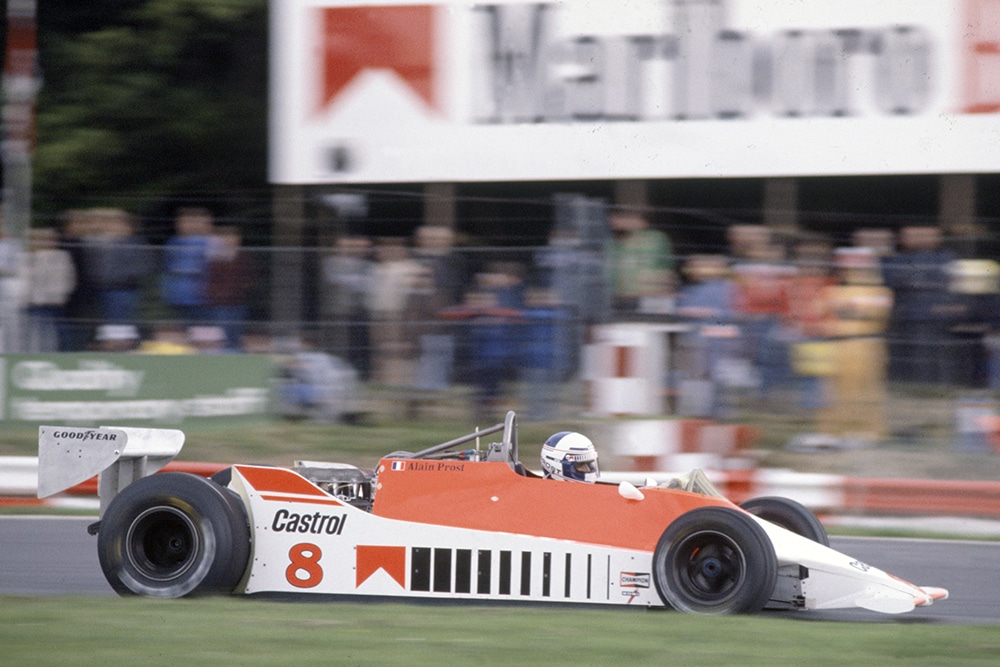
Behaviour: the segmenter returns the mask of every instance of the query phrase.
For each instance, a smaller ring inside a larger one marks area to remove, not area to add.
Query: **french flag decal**
[[[391,464],[391,470],[396,471],[400,471],[405,470],[405,462],[401,461],[393,461]]]

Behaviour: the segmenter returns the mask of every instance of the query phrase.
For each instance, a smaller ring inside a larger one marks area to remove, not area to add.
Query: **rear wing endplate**
[[[100,427],[96,428],[53,426],[39,426],[38,498],[45,498],[81,483],[97,475],[101,515],[115,495],[137,479],[156,473],[178,455],[186,438],[180,430],[127,427]]]

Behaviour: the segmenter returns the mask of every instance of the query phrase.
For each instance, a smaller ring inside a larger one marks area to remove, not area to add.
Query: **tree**
[[[43,84],[38,97],[37,125],[38,142],[34,163],[35,209],[38,216],[50,216],[68,208],[102,205],[122,206],[141,215],[169,214],[178,199],[200,199],[229,208],[240,194],[252,193],[259,209],[267,191],[267,0],[119,0],[100,2],[100,11],[74,0],[47,1],[39,6],[39,48]]]

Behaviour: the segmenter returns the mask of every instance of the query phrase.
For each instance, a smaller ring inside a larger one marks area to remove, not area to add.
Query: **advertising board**
[[[439,182],[1000,172],[1000,0],[768,0],[556,0],[532,2],[508,0],[374,1],[286,0],[272,4],[271,181],[284,184]]]
[[[274,373],[273,360],[266,355],[160,355],[89,353],[65,353],[45,355],[0,355],[0,422],[25,422],[98,425],[105,424],[176,425],[195,420],[262,421],[271,415],[271,379]]]

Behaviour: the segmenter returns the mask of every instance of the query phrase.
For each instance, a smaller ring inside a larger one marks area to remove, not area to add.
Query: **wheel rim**
[[[173,507],[159,506],[143,511],[130,526],[126,540],[127,559],[141,575],[157,581],[168,581],[181,576],[195,563],[200,546],[200,538],[194,524],[188,515]]]
[[[739,591],[746,574],[745,555],[736,542],[721,533],[704,531],[692,534],[677,545],[674,567],[677,584],[688,597],[704,603],[716,604],[725,601]]]

